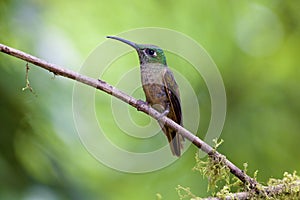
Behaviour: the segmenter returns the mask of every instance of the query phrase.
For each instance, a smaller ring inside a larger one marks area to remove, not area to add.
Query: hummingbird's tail
[[[175,131],[172,129],[168,127],[164,127],[163,130],[165,134],[166,135],[169,142],[170,147],[173,155],[180,157],[181,153],[181,149],[183,148],[182,141],[183,141],[183,137]]]

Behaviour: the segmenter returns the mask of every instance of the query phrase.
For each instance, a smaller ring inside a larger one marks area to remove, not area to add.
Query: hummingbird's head
[[[137,44],[133,42],[126,40],[125,39],[113,36],[107,36],[107,38],[118,40],[131,46],[136,50],[139,56],[140,62],[141,64],[150,63],[159,63],[165,65],[167,65],[166,60],[166,58],[162,49],[157,46],[148,44]]]

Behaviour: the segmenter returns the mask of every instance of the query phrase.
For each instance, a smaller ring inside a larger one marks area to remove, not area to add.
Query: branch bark
[[[145,102],[136,99],[122,92],[116,88],[110,85],[104,81],[95,79],[85,76],[73,71],[66,69],[54,64],[49,63],[43,60],[28,54],[16,49],[0,44],[0,51],[7,54],[33,64],[40,67],[45,69],[57,75],[72,79],[82,83],[98,89],[107,93],[115,97],[145,113],[149,115],[155,119],[165,124],[178,132],[185,138],[192,142],[196,146],[208,155],[218,160],[223,160],[224,164],[229,168],[231,173],[241,180],[243,183],[249,186],[249,188],[259,192],[257,188],[258,184],[256,180],[247,175],[244,171],[240,169],[230,161],[224,156],[218,152],[212,147],[190,132],[167,117],[161,117],[161,114],[149,106]]]

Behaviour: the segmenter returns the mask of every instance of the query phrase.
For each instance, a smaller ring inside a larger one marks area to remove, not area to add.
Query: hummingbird
[[[150,106],[156,110],[161,113],[161,116],[166,116],[174,121],[180,125],[182,125],[182,115],[180,98],[179,89],[172,72],[168,66],[166,60],[163,50],[159,47],[154,45],[148,44],[138,44],[125,39],[113,36],[107,36],[107,38],[117,40],[129,45],[135,49],[138,55],[140,64],[141,80],[144,93],[146,97],[146,101]],[[172,129],[166,126],[162,123],[159,124],[167,138],[170,145],[171,150],[172,154],[179,157],[181,153],[183,137],[178,133]]]

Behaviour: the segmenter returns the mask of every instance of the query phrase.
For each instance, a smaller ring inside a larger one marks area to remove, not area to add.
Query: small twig
[[[22,91],[24,91],[28,89],[30,90],[30,92],[34,93],[33,89],[30,84],[29,79],[29,72],[30,68],[28,63],[26,63],[26,76],[25,74],[26,83],[25,87],[22,88]]]
[[[19,50],[0,44],[0,51],[15,57],[26,61],[36,65],[49,71],[54,73],[54,74],[63,76],[77,81],[103,91],[111,95],[136,108],[136,109],[145,113],[164,124],[165,124],[179,133],[208,155],[217,160],[223,160],[224,164],[229,168],[231,173],[241,180],[244,184],[249,186],[250,189],[257,190],[258,183],[254,179],[249,176],[243,171],[236,166],[231,162],[224,156],[218,152],[212,147],[190,132],[167,117],[161,117],[161,114],[154,109],[149,106],[145,102],[136,99],[122,92],[116,88],[112,86],[101,80],[97,80],[80,74],[71,70],[63,68],[57,65],[49,63],[43,60],[33,56],[25,53]]]

